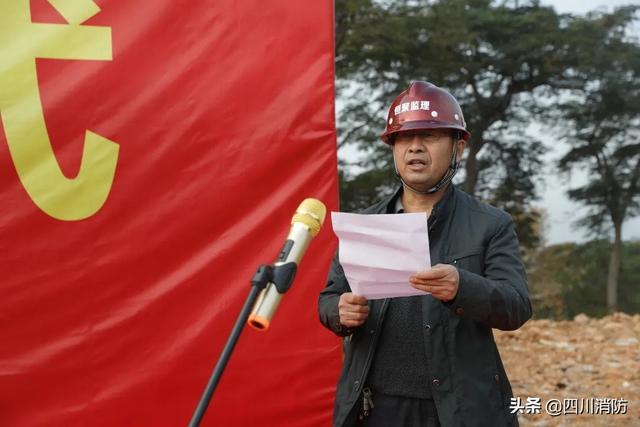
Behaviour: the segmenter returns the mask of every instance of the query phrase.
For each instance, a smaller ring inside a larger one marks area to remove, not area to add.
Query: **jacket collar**
[[[452,201],[455,190],[454,184],[449,184],[446,188],[443,196],[435,205],[428,219],[429,230],[432,230],[435,225],[440,223],[448,216],[451,211],[453,203]],[[393,214],[391,213],[396,213],[396,206],[403,192],[403,188],[401,185],[391,197],[386,200],[386,213]]]
[[[438,201],[434,207],[428,220],[429,230],[433,230],[437,224],[442,224],[450,214],[452,209],[453,202],[453,198],[455,191],[454,185],[450,183],[445,190],[443,197]]]

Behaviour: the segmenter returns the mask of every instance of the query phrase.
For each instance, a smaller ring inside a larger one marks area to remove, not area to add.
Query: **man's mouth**
[[[424,166],[427,164],[426,161],[419,159],[412,159],[407,162],[407,164],[410,166]]]

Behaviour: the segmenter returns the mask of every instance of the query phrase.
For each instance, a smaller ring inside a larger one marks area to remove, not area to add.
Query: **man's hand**
[[[365,297],[353,294],[352,292],[341,294],[338,305],[340,321],[341,324],[346,327],[356,327],[362,325],[366,321],[369,312],[368,301]]]
[[[433,297],[438,299],[444,302],[453,300],[457,294],[459,285],[459,275],[456,268],[448,264],[437,264],[430,270],[416,273],[410,277],[410,282],[413,287],[420,290],[431,293]]]

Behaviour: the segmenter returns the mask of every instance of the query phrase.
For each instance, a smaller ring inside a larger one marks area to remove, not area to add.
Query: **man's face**
[[[450,165],[454,141],[452,135],[452,131],[447,129],[432,129],[400,132],[396,135],[393,150],[397,170],[404,181],[415,189],[423,191],[433,187],[443,176]],[[465,143],[464,139],[455,142],[458,146],[458,160],[460,160]]]

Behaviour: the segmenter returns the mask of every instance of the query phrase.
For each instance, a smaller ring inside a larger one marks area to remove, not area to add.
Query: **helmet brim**
[[[462,138],[466,141],[470,140],[471,134],[463,127],[454,123],[448,123],[440,121],[434,121],[425,120],[421,121],[410,121],[406,122],[394,129],[385,131],[384,133],[380,135],[381,139],[386,143],[390,145],[392,144],[392,136],[401,132],[413,130],[445,129],[459,130],[462,134]]]

